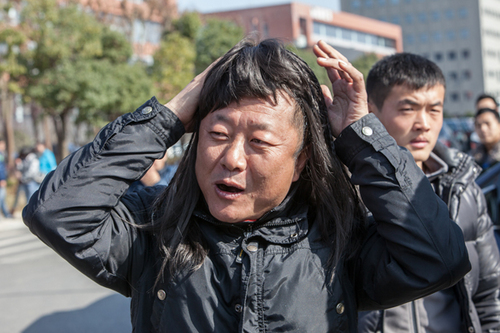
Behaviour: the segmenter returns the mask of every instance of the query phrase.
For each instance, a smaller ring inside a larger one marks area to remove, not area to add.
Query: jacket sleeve
[[[354,277],[358,310],[368,310],[392,307],[429,294],[453,285],[471,269],[461,229],[450,219],[446,204],[438,198],[424,174],[415,163],[412,156],[406,149],[399,147],[380,122],[373,114],[369,114],[346,128],[335,142],[336,152],[352,173],[351,181],[358,186],[364,203],[372,214],[375,221],[368,226],[366,237],[355,264]]]
[[[485,198],[477,184],[473,183],[464,193],[461,199],[461,207],[469,207],[476,208],[478,219],[470,226],[475,228],[475,232],[469,232],[469,230],[464,230],[465,235],[471,234],[475,236],[474,240],[465,239],[467,242],[474,246],[477,254],[477,261],[479,265],[479,275],[476,289],[472,296],[472,300],[478,314],[483,332],[500,332],[500,256],[498,246],[494,234],[493,226],[487,211],[487,207]],[[465,202],[471,202],[471,205],[466,205]],[[471,286],[466,286],[466,288],[471,288]],[[461,215],[459,211],[459,220]]]
[[[154,189],[143,192],[142,196],[136,194],[124,196],[130,183],[140,178],[153,163],[155,159],[161,158],[168,147],[174,144],[184,132],[184,127],[177,117],[153,97],[133,113],[125,114],[103,128],[94,140],[63,160],[53,173],[48,175],[23,211],[24,222],[39,238],[79,270],[100,284],[128,296],[131,292],[131,287],[142,271],[141,265],[146,261],[151,249],[151,242],[145,232],[132,225],[145,223],[149,218],[148,211],[156,194]]]

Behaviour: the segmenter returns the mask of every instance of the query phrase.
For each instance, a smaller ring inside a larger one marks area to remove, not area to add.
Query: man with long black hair
[[[429,183],[410,155],[399,148],[378,120],[368,113],[363,77],[343,56],[322,41],[315,47],[318,63],[326,68],[332,81],[333,97],[327,88],[322,89],[310,68],[299,58],[274,39],[257,44],[244,39],[164,106],[154,98],[103,128],[94,141],[68,157],[45,181],[23,212],[25,222],[33,232],[82,272],[102,285],[132,297],[131,310],[132,324],[136,332],[356,332],[358,310],[392,306],[452,285],[468,271],[469,263],[461,230],[449,219],[446,205],[435,196]],[[192,140],[170,185],[125,194],[130,183],[138,179],[186,131],[193,131]],[[359,185],[359,190],[372,215],[368,220],[353,185]],[[345,167],[353,174],[350,182]]]

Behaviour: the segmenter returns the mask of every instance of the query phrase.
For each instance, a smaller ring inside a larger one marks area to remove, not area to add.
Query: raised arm
[[[471,268],[461,230],[449,217],[447,206],[434,192],[429,182],[408,151],[400,148],[373,114],[368,115],[367,101],[363,77],[342,55],[324,42],[319,42],[314,49],[319,64],[326,68],[332,84],[333,97],[325,86],[323,90],[329,111],[330,124],[334,134],[337,138],[335,142],[336,153],[352,174],[351,182],[358,186],[364,203],[372,215],[374,221],[368,228],[367,235],[353,271],[359,310],[394,306],[453,285]]]
[[[23,211],[23,219],[31,231],[79,270],[100,284],[126,295],[131,295],[130,287],[140,276],[142,269],[151,253],[153,241],[149,235],[133,225],[150,222],[152,205],[160,189],[152,189],[143,193],[141,197],[136,194],[124,196],[129,185],[143,176],[156,159],[163,157],[167,148],[175,143],[189,127],[197,106],[199,93],[204,80],[205,72],[193,80],[177,97],[167,104],[172,110],[162,105],[154,98],[139,107],[135,112],[123,115],[103,128],[93,141],[66,158],[53,173],[49,174]]]

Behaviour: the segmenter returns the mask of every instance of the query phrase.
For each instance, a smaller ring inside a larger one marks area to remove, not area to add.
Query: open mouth
[[[239,193],[243,192],[243,189],[237,188],[238,187],[229,186],[222,184],[217,184],[216,186],[222,191],[232,193]]]

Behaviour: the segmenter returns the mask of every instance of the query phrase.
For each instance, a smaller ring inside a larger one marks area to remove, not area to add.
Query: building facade
[[[445,103],[445,112],[449,115],[457,116],[474,113],[475,98],[481,93],[486,92],[500,98],[500,0],[443,0],[439,1],[429,0],[341,0],[342,10],[384,21],[400,24],[403,30],[403,42],[405,51],[422,55],[435,62],[440,66],[446,78],[447,84],[447,91]]]
[[[375,53],[381,56],[403,51],[401,26],[390,23],[372,19],[349,13],[298,3],[290,3],[288,4],[245,9],[210,13],[204,14],[205,17],[214,17],[232,20],[245,29],[246,35],[253,35],[261,39],[268,38],[278,38],[287,43],[293,43],[299,48],[311,47],[321,39],[327,42],[339,50],[351,61],[365,53]]]
[[[139,60],[149,64],[153,64],[153,54],[158,49],[164,29],[167,21],[177,17],[177,0],[79,0],[86,9],[86,10],[95,14],[96,18],[113,29],[126,35],[132,44],[133,48],[133,60]]]

